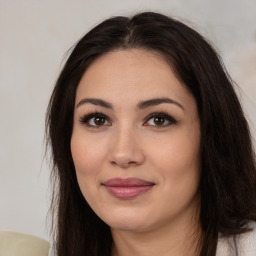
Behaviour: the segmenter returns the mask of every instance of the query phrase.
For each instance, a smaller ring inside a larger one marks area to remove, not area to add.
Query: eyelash
[[[156,112],[151,114],[146,117],[145,121],[148,122],[150,119],[158,117],[165,119],[163,120],[170,122],[166,125],[154,125],[154,127],[159,128],[161,128],[169,126],[177,123],[177,120],[175,119],[171,116],[163,111],[159,112]]]
[[[159,112],[156,112],[151,114],[146,117],[144,123],[149,121],[150,119],[154,118],[159,117],[165,120],[166,122],[166,119],[169,123],[166,125],[149,125],[157,128],[163,128],[177,123],[177,120],[175,119],[171,116],[163,111]],[[101,112],[97,112],[97,111],[85,115],[80,118],[80,123],[84,124],[88,127],[97,129],[102,127],[103,126],[107,126],[105,125],[90,125],[89,122],[91,119],[99,117],[104,119],[110,122],[109,118],[104,114]],[[108,126],[110,126],[110,125],[106,125]]]
[[[95,126],[97,125],[94,126],[87,123],[91,120],[90,119],[98,117],[103,118],[106,120],[109,120],[107,116],[100,112],[96,112],[98,111],[94,112],[93,112],[85,115],[80,118],[80,123],[84,124],[89,127],[95,128],[99,128],[102,126]]]

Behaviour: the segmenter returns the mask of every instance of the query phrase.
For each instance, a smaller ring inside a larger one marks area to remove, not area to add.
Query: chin
[[[109,223],[110,228],[114,230],[126,231],[135,232],[140,232],[147,231],[148,227],[142,223],[138,223],[133,221],[125,222],[127,221],[120,221],[122,222]]]
[[[131,214],[127,214],[127,211],[126,214],[121,214],[121,213],[117,215],[115,214],[111,214],[111,216],[106,216],[106,218],[102,218],[102,219],[106,224],[110,226],[111,230],[112,229],[124,231],[130,231],[139,232],[147,230],[149,225],[149,216],[139,216],[138,214],[134,214],[134,212]]]

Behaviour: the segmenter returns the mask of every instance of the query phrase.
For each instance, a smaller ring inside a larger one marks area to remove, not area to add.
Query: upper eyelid
[[[94,113],[89,113],[84,115],[81,117],[80,118],[80,123],[87,126],[89,128],[99,128],[105,126],[107,126],[105,125],[91,125],[90,126],[89,121],[92,119],[96,117],[100,116],[106,119],[108,123],[111,123],[109,119],[105,114],[97,112],[92,112]],[[110,125],[106,125],[108,126],[110,126]]]
[[[162,111],[158,111],[160,112],[155,112],[149,114],[149,116],[148,114],[146,118],[150,118],[156,116],[161,116],[165,117],[164,116],[173,118],[172,117],[172,116]]]
[[[161,116],[170,122],[174,124],[178,123],[177,122],[176,118],[175,118],[171,115],[168,114],[164,112],[156,112],[151,114],[150,114],[145,118],[144,122],[146,122],[155,117],[160,116]]]
[[[99,116],[106,118],[107,120],[111,120],[108,116],[101,112],[90,112],[90,113],[82,115],[80,118],[81,119],[89,118],[93,118]]]
[[[172,119],[176,119],[171,115],[170,114],[163,112],[165,111],[155,111],[157,112],[153,112],[147,115],[144,119],[144,120],[148,120],[146,119],[151,118],[155,116],[160,115],[172,118]],[[109,120],[111,120],[111,118],[107,115],[102,112],[94,111],[96,112],[90,112],[85,114],[80,117],[83,118],[90,116],[93,117],[98,116],[102,116]]]

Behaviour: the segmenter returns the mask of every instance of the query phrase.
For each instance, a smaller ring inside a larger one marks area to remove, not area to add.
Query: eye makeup
[[[98,128],[102,126],[106,126],[106,120],[108,123],[107,127],[108,126],[110,126],[109,118],[104,114],[101,112],[95,111],[84,115],[80,118],[80,122],[81,124],[85,124],[87,127]],[[94,123],[93,125],[91,121],[95,122]]]
[[[163,111],[158,111],[160,112],[153,112],[148,115],[147,116],[143,121],[143,126],[148,126],[158,128],[162,128],[177,124],[177,120],[173,117],[167,113]],[[106,115],[101,112],[97,111],[93,111],[83,115],[80,119],[80,123],[85,125],[90,128],[99,128],[112,125],[112,122],[110,118]]]
[[[148,126],[153,126],[157,128],[160,128],[169,126],[177,123],[177,120],[165,112],[163,111],[159,112],[156,112],[152,113],[146,117],[145,121],[147,122],[142,125],[147,126],[146,123],[150,122],[148,121],[152,119],[153,119],[153,122],[157,125],[150,125]]]

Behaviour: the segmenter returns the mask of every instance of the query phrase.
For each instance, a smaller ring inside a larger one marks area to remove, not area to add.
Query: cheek
[[[102,169],[102,164],[104,160],[105,156],[105,152],[104,147],[99,147],[97,143],[92,139],[85,136],[79,136],[78,134],[74,134],[71,139],[71,150],[73,161],[75,166],[76,174],[79,186],[82,193],[87,201],[90,202],[92,197],[97,191],[97,187],[99,183],[99,175]]]
[[[72,156],[76,170],[78,173],[85,174],[85,175],[91,173],[89,172],[94,172],[97,167],[102,161],[105,155],[104,147],[99,147],[97,143],[92,139],[84,136],[80,136],[76,134],[72,136],[71,141],[71,150]]]
[[[200,177],[200,165],[201,161],[200,152],[200,134],[199,129],[195,129],[195,131],[180,130],[180,132],[175,133],[175,136],[170,136],[164,141],[158,141],[161,143],[155,143],[155,147],[152,147],[151,154],[151,165],[155,167],[158,171],[161,176],[163,181],[165,184],[165,189],[169,190],[175,193],[184,192],[190,189],[194,191],[197,190],[198,185]]]
[[[192,138],[189,136],[184,136],[184,134],[175,134],[175,136],[171,136],[164,141],[158,143],[154,143],[154,147],[151,147],[151,155],[155,162],[157,162],[160,168],[167,169],[165,168],[175,169],[179,170],[179,167],[185,170],[193,166],[197,168],[199,167],[200,159],[200,141],[199,137],[194,133],[195,137],[198,137],[198,139]]]
[[[175,137],[169,138],[170,143],[166,142],[163,146],[155,148],[154,152],[151,154],[155,156],[152,163],[157,169],[160,176],[160,180],[163,185],[162,188],[162,193],[164,198],[163,202],[164,206],[172,213],[183,209],[192,203],[198,194],[198,190],[200,178],[200,134],[194,133],[195,136],[184,136],[183,132],[182,134],[176,134]]]

